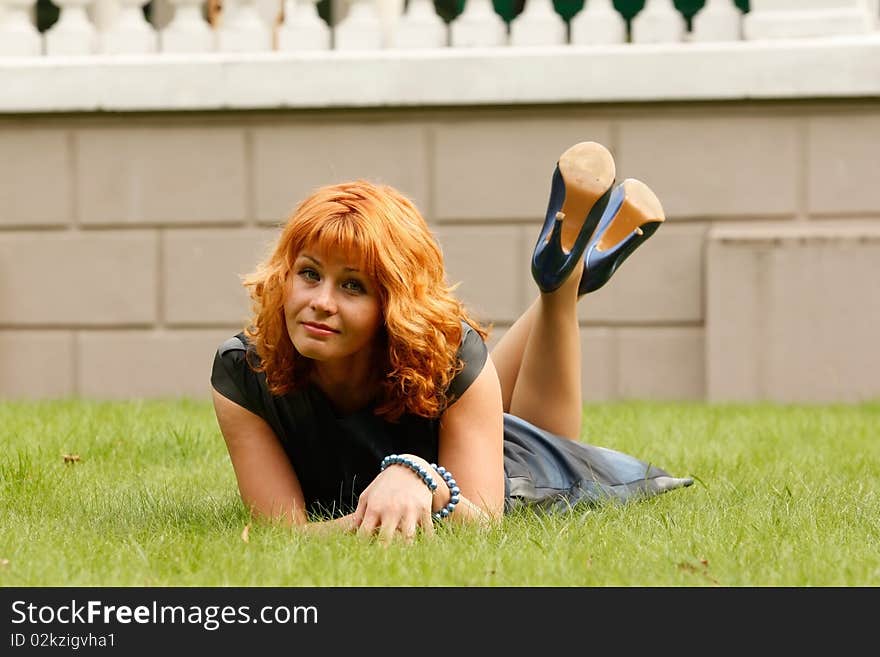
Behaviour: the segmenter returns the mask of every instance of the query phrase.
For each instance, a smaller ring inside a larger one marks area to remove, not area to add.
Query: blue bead
[[[449,513],[449,511],[447,508],[444,508],[439,512],[442,519],[448,517]]]
[[[456,496],[460,494],[460,488],[455,485],[453,485],[450,489],[451,494],[452,496]]]
[[[453,495],[450,499],[450,505],[453,506],[457,504],[461,498],[457,495]]]

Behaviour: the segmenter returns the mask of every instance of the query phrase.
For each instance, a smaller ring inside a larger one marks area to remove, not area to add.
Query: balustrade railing
[[[315,0],[224,0],[221,16],[209,22],[205,0],[163,0],[168,18],[161,27],[145,19],[143,7],[147,0],[52,0],[61,12],[59,18],[45,33],[37,29],[34,19],[35,0],[0,0],[0,56],[38,56],[116,54],[297,51],[331,50],[364,51],[383,49],[552,46],[757,40],[783,38],[864,35],[878,31],[878,0],[752,0],[746,13],[732,0],[707,0],[688,22],[672,0],[646,0],[643,7],[628,23],[609,0],[586,0],[583,7],[566,22],[550,0],[525,0],[522,12],[507,23],[496,11],[491,0],[465,0],[462,12],[448,23],[438,15],[432,0],[333,0],[344,15],[332,26],[319,16]]]

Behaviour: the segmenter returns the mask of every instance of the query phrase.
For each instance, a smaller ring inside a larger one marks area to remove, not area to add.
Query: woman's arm
[[[213,399],[216,416],[230,456],[242,500],[254,516],[265,519],[303,527],[313,531],[332,529],[354,530],[352,523],[352,514],[337,519],[307,524],[304,499],[301,487],[295,472],[275,433],[263,419],[228,399],[214,390]]]
[[[236,477],[242,501],[254,514],[272,520],[280,520],[297,525],[306,524],[304,497],[299,481],[278,439],[267,423],[263,419],[213,390],[213,401],[218,424],[225,440]]]
[[[417,526],[432,534],[430,512],[439,510],[448,503],[450,495],[440,476],[435,477],[439,486],[433,497],[413,474],[400,466],[392,467],[378,476],[361,496],[355,512],[338,519],[308,524],[300,483],[276,435],[263,419],[221,395],[215,390],[213,394],[215,411],[235,472],[242,500],[254,515],[314,530],[339,529],[370,534],[382,528],[382,538],[388,540],[397,530],[411,539]],[[491,357],[488,357],[482,371],[462,396],[444,412],[440,420],[439,463],[452,473],[461,491],[461,498],[450,518],[456,521],[482,521],[500,518],[504,502],[503,442],[503,414],[500,385]]]
[[[461,492],[460,499],[448,520],[462,522],[490,522],[502,516],[504,501],[503,443],[503,413],[500,384],[491,358],[487,357],[483,369],[464,394],[443,413],[440,424],[439,463],[452,473]],[[368,536],[378,533],[380,541],[387,544],[399,533],[407,542],[414,537],[418,526],[428,535],[433,534],[431,513],[439,511],[449,502],[450,492],[441,477],[431,470],[430,464],[420,457],[407,453],[410,459],[430,473],[438,486],[433,495],[418,476],[403,465],[392,465],[378,475],[360,496],[353,520],[359,534]]]
[[[462,498],[450,518],[461,521],[501,518],[504,502],[503,430],[503,409],[500,383],[491,356],[487,356],[483,369],[464,394],[443,413],[440,424],[438,463],[451,472],[461,490]],[[442,506],[448,502],[448,491],[443,489],[441,498]]]

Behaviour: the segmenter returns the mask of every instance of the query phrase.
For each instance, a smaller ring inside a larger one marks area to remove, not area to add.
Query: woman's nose
[[[310,306],[315,310],[319,310],[328,313],[335,313],[336,309],[336,304],[333,295],[332,285],[324,284],[317,287],[312,296]]]

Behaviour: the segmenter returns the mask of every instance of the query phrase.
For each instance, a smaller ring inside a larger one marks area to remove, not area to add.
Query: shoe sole
[[[591,209],[602,196],[608,192],[614,182],[616,174],[616,167],[612,156],[608,149],[596,142],[580,142],[567,149],[558,159],[558,167],[565,185],[565,198],[560,211],[564,216],[562,227],[561,242],[564,252],[568,253],[574,245],[581,228]]]
[[[624,190],[624,199],[614,218],[596,245],[596,250],[603,251],[613,248],[636,230],[648,224],[657,224],[650,228],[651,232],[656,229],[659,224],[665,220],[665,214],[659,200],[652,190],[644,183],[636,179],[628,178],[622,183]]]

